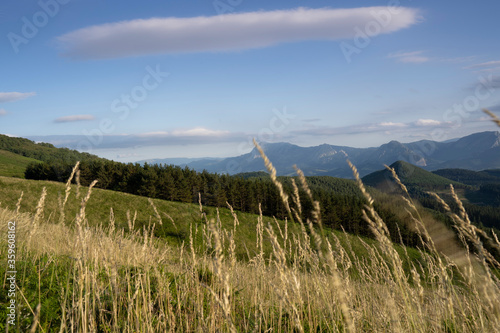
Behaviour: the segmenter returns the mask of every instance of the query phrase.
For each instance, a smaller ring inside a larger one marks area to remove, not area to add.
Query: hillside
[[[86,207],[86,217],[92,227],[102,222],[105,227],[109,224],[110,216],[113,216],[118,230],[129,231],[129,219],[134,221],[134,230],[141,231],[155,223],[154,235],[166,241],[168,245],[177,246],[189,240],[190,226],[194,225],[200,228],[206,228],[206,221],[219,218],[222,226],[228,229],[234,228],[234,217],[229,209],[225,207],[218,208],[207,206],[202,206],[202,211],[207,217],[202,217],[199,204],[176,202],[158,199],[151,199],[162,220],[160,224],[154,208],[146,197],[113,191],[94,188],[90,199]],[[60,182],[27,180],[8,177],[0,177],[0,209],[16,210],[16,206],[22,193],[20,212],[35,212],[44,187],[47,192],[44,202],[42,218],[48,223],[59,223],[63,217],[69,226],[74,225],[75,217],[80,210],[81,202],[87,191],[86,187],[79,188],[75,185],[71,185],[71,191],[62,217],[60,199],[64,200],[66,185]],[[239,259],[246,259],[250,250],[250,255],[256,252],[255,244],[256,240],[255,230],[259,218],[258,214],[235,211],[239,222],[238,233],[235,239],[241,246],[236,249],[236,254]],[[365,222],[360,220],[356,222],[352,221],[343,228],[356,232],[358,236],[349,234],[351,245],[358,254],[365,253],[365,249],[358,239],[359,235],[368,235],[369,239],[361,236],[364,241],[371,243],[371,235]],[[285,222],[268,216],[262,216],[264,225],[278,223],[283,230],[287,229],[293,233],[302,231],[297,223],[288,223],[285,228]],[[397,241],[395,222],[391,216],[381,210],[380,215],[391,218],[387,221]],[[393,205],[397,198],[391,198],[378,194],[376,198]],[[409,242],[406,226],[400,224],[400,228],[404,238]],[[332,229],[324,225],[328,233],[333,232],[339,237],[343,237],[341,231]],[[195,240],[197,246],[204,242],[200,233]],[[263,245],[266,251],[271,251],[271,244],[267,243]],[[422,213],[426,221],[431,221],[430,215]],[[382,205],[386,211],[389,205]],[[366,230],[360,231],[360,224]],[[352,225],[359,225],[355,229]],[[313,181],[311,188],[315,186]],[[324,219],[329,217],[325,214]]]
[[[245,178],[205,172],[198,173],[187,168],[169,166],[126,164],[109,161],[82,162],[79,167],[81,184],[87,186],[95,179],[100,180],[95,187],[153,198],[197,204],[200,200],[203,206],[226,207],[226,201],[236,210],[256,214],[260,212],[266,216],[282,219],[290,217],[285,204],[281,200],[279,191],[268,177],[243,179]],[[344,228],[347,232],[367,236],[371,235],[362,216],[362,211],[365,201],[354,181],[324,176],[308,178],[314,199],[319,201],[324,225],[334,229]],[[73,166],[45,163],[31,166],[26,170],[26,179],[63,181],[69,177]],[[382,199],[379,204],[380,214],[386,217],[390,229],[395,231],[399,228],[403,237],[410,246],[418,243],[418,239],[404,221],[407,217],[403,215],[397,216],[391,212],[395,204]],[[303,220],[312,219],[313,205],[307,200],[303,190],[298,190],[304,199],[300,202]],[[294,193],[290,178],[279,177],[288,193]],[[298,209],[299,204],[290,198],[290,204],[292,208]],[[397,233],[393,232],[394,241],[399,241]]]
[[[362,195],[354,180],[350,179],[346,179],[328,176],[305,176],[309,187],[314,190],[330,192],[336,194],[358,197]],[[237,174],[233,177],[238,177],[244,179],[258,181],[270,181],[270,177],[268,173],[263,171],[258,171],[256,172],[250,172]],[[277,178],[291,189],[292,186],[290,178],[295,178],[296,185],[297,184],[301,183],[297,176],[281,176]]]
[[[82,161],[80,167],[81,172],[80,179],[82,185],[88,186],[93,179],[100,179],[96,187],[142,196],[184,202],[197,203],[201,194],[201,203],[206,206],[226,207],[226,200],[237,210],[255,214],[261,209],[264,215],[283,219],[287,216],[285,207],[281,202],[277,190],[264,173],[260,172],[243,173],[236,177],[205,172],[200,173],[184,168],[168,166],[125,164],[104,160],[91,155],[79,157],[80,153],[64,149],[59,149],[46,144],[36,144],[25,139],[2,137],[4,144],[11,143],[10,149],[26,155],[41,156],[49,161],[42,164],[30,165],[25,174],[27,178],[41,180],[54,180],[63,182],[68,178],[73,166],[72,160],[77,157],[90,158]],[[361,213],[364,202],[354,181],[326,176],[309,176],[308,181],[316,199],[320,202],[325,225],[337,229],[343,227],[349,232],[367,236],[371,234],[365,229]],[[451,182],[458,188],[465,191],[466,185],[448,180],[405,162],[393,164],[406,185],[412,190],[444,190]],[[381,202],[379,207],[389,226],[395,229],[398,224],[406,240],[414,239],[411,231],[401,222],[404,218],[394,216],[391,212],[393,203]],[[461,192],[461,197],[478,204],[489,204],[497,202],[497,189],[487,188],[482,193]],[[366,184],[384,190],[394,185],[388,171],[383,170],[381,174],[375,173],[364,178]],[[327,156],[337,156],[341,149],[334,152],[326,145],[322,145],[311,157],[318,155]],[[311,218],[312,205],[305,201],[303,214],[304,218]],[[484,218],[481,214],[477,215],[476,222],[489,221],[497,214],[493,213]],[[289,192],[292,188],[290,180],[286,178],[281,178]],[[293,145],[287,145],[277,152],[283,153],[293,149]],[[392,141],[387,147],[400,145]],[[262,163],[262,159],[254,159],[254,163]],[[494,193],[493,202],[491,198],[490,193]],[[408,244],[416,244],[413,240]],[[493,225],[490,221],[486,225]]]
[[[434,241],[433,246],[418,249],[402,247],[392,243],[385,236],[385,225],[376,228],[378,241],[325,230],[320,234],[300,228],[297,223],[279,221],[236,212],[237,221],[227,209],[220,209],[220,222],[214,209],[203,208],[212,222],[202,219],[199,206],[154,200],[156,211],[145,198],[109,191],[95,189],[85,205],[86,213],[75,216],[86,190],[82,188],[78,199],[74,185],[65,209],[58,208],[57,197],[65,193],[65,184],[0,177],[0,230],[6,234],[11,221],[15,221],[16,249],[16,283],[23,298],[17,305],[17,326],[25,333],[32,326],[46,332],[60,331],[73,326],[113,332],[130,331],[150,332],[225,331],[305,331],[345,331],[347,320],[361,331],[427,331],[449,331],[465,322],[471,327],[471,332],[492,331],[493,325],[477,323],[495,315],[485,303],[482,289],[476,290],[473,281],[481,281],[490,298],[497,300],[498,287],[490,277],[495,271],[488,269],[485,275],[473,256],[456,243],[454,234],[439,223],[428,223],[429,232]],[[47,188],[43,213],[35,208],[43,186]],[[132,209],[138,216],[129,223],[123,212]],[[14,212],[20,190],[25,193],[18,213]],[[10,279],[12,274],[4,264],[0,269],[0,275]],[[391,321],[374,314],[373,310],[394,315]],[[2,292],[0,306],[6,309],[10,300]],[[5,310],[0,316],[2,331],[7,318]],[[7,262],[7,251],[0,251],[0,260]],[[342,313],[364,315],[345,318]],[[5,238],[0,241],[3,248],[8,246]],[[232,324],[234,329],[221,329]],[[437,253],[442,249],[445,257]],[[164,221],[159,221],[157,211]]]
[[[132,220],[136,214],[135,229],[140,231],[151,223],[156,223],[154,235],[166,240],[169,244],[177,246],[186,241],[189,236],[190,225],[205,225],[206,219],[201,217],[200,206],[196,204],[184,203],[153,199],[154,204],[162,219],[162,223],[160,226],[154,209],[146,197],[95,188],[86,208],[86,215],[89,222],[93,225],[100,223],[109,224],[111,209],[118,229],[128,230],[127,213]],[[61,211],[58,200],[65,197],[65,184],[59,182],[26,180],[7,177],[0,177],[0,207],[15,211],[19,196],[23,193],[20,209],[21,212],[34,212],[44,187],[47,191],[43,213],[44,219],[51,223],[58,223],[61,216]],[[258,215],[246,213],[236,212],[241,226],[238,240],[249,249],[255,248],[255,227]],[[76,185],[72,185],[71,193],[65,208],[65,218],[70,225],[74,223],[74,219],[80,208],[81,201],[86,194],[87,188],[81,186],[79,197],[76,196]],[[228,208],[219,208],[219,217],[223,226],[229,228],[234,225],[233,216]],[[216,208],[204,206],[203,211],[209,219],[217,219]],[[237,250],[237,256],[243,259],[246,255],[246,248],[242,247]],[[266,225],[270,222],[274,224],[273,218],[264,216],[263,220]],[[294,227],[289,225],[294,230],[299,230]],[[201,236],[197,240],[201,242]]]
[[[487,183],[500,183],[500,170],[490,170],[476,171],[464,169],[454,168],[448,169],[440,169],[432,172],[435,174],[456,181],[461,182],[465,184],[472,185],[479,185]]]
[[[35,159],[26,157],[4,150],[0,150],[0,176],[15,177],[20,178],[24,178],[24,173],[26,168],[30,163],[35,162],[41,162]]]
[[[396,172],[401,181],[408,187],[413,188],[418,188],[424,190],[433,190],[442,189],[452,184],[458,188],[465,188],[467,185],[443,177],[406,162],[402,161],[398,161],[390,165]],[[363,182],[367,185],[380,189],[387,190],[395,186],[391,172],[387,169],[383,169],[370,174],[362,178]]]
[[[78,161],[83,161],[100,159],[99,157],[86,153],[82,153],[75,150],[71,150],[67,148],[57,148],[51,144],[47,143],[36,143],[28,139],[16,137],[12,137],[0,134],[0,150],[7,151],[22,156],[45,162],[54,162],[75,163]]]
[[[481,225],[486,227],[500,229],[500,185],[495,183],[478,186],[472,186],[449,179],[402,161],[398,161],[390,166],[395,169],[398,176],[408,189],[409,193],[425,207],[435,211],[445,212],[435,199],[430,197],[426,191],[436,192],[440,194],[452,207],[457,208],[449,193],[449,184],[453,185],[457,194],[462,201],[469,215],[471,221],[477,225]],[[400,187],[396,185],[389,170],[384,169],[363,177],[363,182],[368,185],[372,186],[386,193],[401,193]],[[466,171],[456,173],[442,172],[442,174],[453,174],[467,176],[472,179],[490,179],[491,174]]]

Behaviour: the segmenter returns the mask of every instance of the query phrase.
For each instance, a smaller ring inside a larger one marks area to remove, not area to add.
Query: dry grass
[[[258,216],[256,226],[257,252],[249,255],[247,263],[235,259],[235,237],[239,231],[238,215],[230,208],[235,222],[231,228],[224,229],[219,219],[208,221],[200,205],[200,211],[206,222],[191,225],[189,242],[175,249],[153,235],[156,223],[174,223],[171,218],[166,222],[153,204],[154,215],[148,227],[134,232],[135,218],[128,216],[128,221],[116,221],[112,211],[109,222],[88,223],[85,212],[92,190],[92,185],[82,200],[77,217],[65,218],[65,203],[71,191],[69,184],[61,205],[62,217],[58,223],[51,223],[42,218],[45,197],[43,193],[34,214],[24,213],[16,211],[0,208],[0,227],[3,235],[8,221],[17,221],[18,260],[27,272],[32,267],[38,267],[38,293],[29,292],[28,275],[19,275],[19,293],[28,295],[26,301],[18,297],[20,316],[19,331],[68,332],[320,332],[490,332],[500,331],[500,283],[491,267],[500,267],[481,244],[477,229],[471,224],[463,207],[456,213],[449,211],[456,224],[456,230],[463,244],[454,259],[441,252],[447,243],[457,246],[450,237],[440,240],[436,232],[422,221],[417,209],[397,175],[393,172],[408,205],[407,212],[412,218],[426,248],[419,250],[418,259],[412,258],[406,250],[400,251],[391,243],[387,227],[373,207],[373,201],[357,176],[358,184],[368,203],[364,210],[364,218],[379,242],[372,245],[361,239],[356,240],[370,256],[358,255],[349,237],[340,238],[322,229],[319,206],[310,192],[302,173],[298,170],[300,184],[293,183],[294,191],[290,196],[284,192],[277,179],[273,178],[290,213],[301,227],[299,232],[290,232],[289,222],[264,225],[262,216]],[[302,221],[298,185],[304,189],[315,210],[312,221]],[[49,279],[56,304],[43,302],[40,284]],[[205,240],[202,249],[195,248],[193,239],[201,234]],[[259,148],[272,176],[276,171]],[[263,251],[265,241],[272,245],[271,253]],[[57,319],[47,320],[49,312],[57,313]],[[115,225],[128,225],[129,230],[119,229]],[[79,174],[76,167],[72,176]],[[357,170],[351,164],[355,177]]]
[[[491,119],[496,125],[500,127],[500,118],[499,118],[492,112],[486,109],[483,109],[483,113],[484,112],[491,117]]]

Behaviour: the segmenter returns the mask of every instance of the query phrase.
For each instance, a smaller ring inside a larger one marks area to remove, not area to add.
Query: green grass
[[[11,177],[24,178],[24,172],[28,164],[35,162],[39,162],[38,160],[26,157],[0,149],[0,176]]]
[[[206,220],[201,216],[199,204],[175,202],[157,199],[152,200],[162,218],[162,224],[160,225],[153,208],[147,198],[130,194],[94,188],[90,199],[86,207],[86,215],[90,225],[101,223],[105,226],[109,224],[111,209],[115,218],[116,227],[128,231],[127,210],[131,219],[137,211],[134,230],[141,230],[151,224],[155,223],[155,236],[166,241],[169,245],[178,246],[189,243],[190,227],[194,225],[195,248],[204,251],[203,229],[206,225]],[[20,208],[20,212],[34,212],[44,187],[47,191],[43,214],[43,218],[49,223],[57,223],[61,217],[60,202],[65,196],[65,184],[49,181],[39,181],[4,177],[0,177],[0,207],[15,210],[19,198],[22,192],[23,196]],[[248,254],[254,257],[256,250],[256,227],[258,220],[258,215],[236,211],[240,223],[235,239],[236,243],[241,245],[236,249],[236,257],[242,260],[248,260]],[[86,194],[87,188],[81,187],[79,197],[76,197],[76,185],[72,185],[72,189],[65,208],[65,212],[67,224],[72,224],[79,210],[81,201]],[[356,236],[325,228],[326,235],[335,234],[344,245],[349,241],[353,249],[353,255],[365,257],[369,254]],[[230,230],[234,225],[234,219],[229,209],[222,207],[218,211],[223,229]],[[283,220],[275,220],[270,217],[263,216],[264,227],[269,223],[275,227],[277,222],[282,230],[286,227]],[[206,215],[208,220],[212,219],[217,220],[217,208],[204,206],[203,211]],[[291,232],[300,233],[300,228],[298,224],[289,221],[287,227]],[[371,245],[376,242],[372,239],[361,237],[363,241]],[[264,243],[265,252],[270,252],[272,246],[268,243]],[[170,219],[167,215],[171,217],[174,223]]]
[[[130,194],[94,188],[90,199],[86,207],[86,215],[91,226],[101,222],[105,226],[109,223],[111,209],[114,213],[117,228],[122,228],[128,231],[127,210],[132,218],[137,211],[135,230],[142,229],[155,222],[155,236],[166,240],[170,245],[177,246],[188,242],[191,225],[195,226],[195,232],[196,248],[203,243],[202,231],[206,224],[206,219],[201,217],[200,206],[196,204],[175,202],[157,199],[152,200],[162,218],[162,225],[160,225],[153,208],[147,198]],[[0,206],[12,210],[16,210],[16,204],[22,192],[24,192],[20,212],[34,212],[44,187],[47,191],[44,210],[44,219],[48,222],[57,223],[61,217],[59,200],[63,200],[65,193],[65,184],[51,181],[38,181],[12,178],[8,177],[0,177]],[[248,213],[236,212],[240,224],[238,233],[235,240],[244,245],[239,247],[236,252],[238,258],[243,259],[247,257],[247,248],[254,256],[256,239],[255,233],[258,215]],[[65,208],[66,220],[68,224],[74,223],[75,216],[79,210],[81,201],[86,194],[87,188],[80,188],[80,196],[76,198],[76,185],[72,185],[72,190]],[[233,218],[229,209],[222,206],[219,210],[219,216],[223,228],[229,229],[234,225]],[[206,215],[208,220],[212,219],[217,220],[217,208],[204,206],[203,211]],[[275,226],[274,218],[263,216],[264,225],[271,223]],[[299,227],[289,223],[288,227],[298,232]],[[279,221],[283,229],[285,222]],[[166,214],[174,220],[173,224]],[[270,249],[271,245],[267,244],[266,248]]]

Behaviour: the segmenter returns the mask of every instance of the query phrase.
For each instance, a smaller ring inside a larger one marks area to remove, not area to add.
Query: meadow
[[[37,162],[37,160],[30,158],[24,157],[4,150],[0,150],[0,175],[10,177],[24,178],[24,172],[26,168],[29,164],[33,162]]]
[[[319,204],[313,197],[305,179],[298,170],[299,180],[292,193],[285,193],[271,163],[261,150],[265,163],[287,209],[289,218],[283,220],[232,211],[231,207],[218,209],[199,205],[162,201],[96,189],[94,182],[87,187],[65,184],[0,177],[0,233],[8,235],[8,221],[15,221],[16,251],[17,310],[15,324],[6,327],[8,296],[1,294],[0,329],[12,332],[494,332],[500,330],[500,296],[499,263],[485,248],[479,236],[489,238],[471,223],[452,186],[449,190],[459,210],[453,210],[437,195],[433,196],[448,212],[454,223],[452,230],[440,225],[429,225],[395,173],[394,179],[406,204],[405,209],[423,245],[415,249],[391,243],[388,227],[374,208],[374,201],[358,176],[357,185],[367,201],[362,216],[375,239],[362,238],[322,227]],[[299,187],[314,208],[311,220],[302,220]],[[7,236],[0,240],[2,263],[7,261]],[[2,264],[3,290],[8,288],[7,264]],[[500,249],[500,243],[494,234],[489,240],[493,248]]]

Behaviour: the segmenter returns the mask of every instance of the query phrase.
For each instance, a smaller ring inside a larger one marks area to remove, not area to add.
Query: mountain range
[[[302,147],[288,143],[260,143],[263,149],[277,170],[278,175],[287,175],[296,174],[292,165],[297,165],[307,176],[324,175],[345,178],[352,178],[352,172],[346,162],[347,158],[356,165],[361,176],[369,174],[397,161],[404,161],[430,171],[447,168],[459,168],[473,170],[479,170],[500,168],[500,131],[489,131],[472,134],[455,140],[443,142],[428,140],[422,140],[410,143],[403,143],[396,141],[391,141],[378,147],[362,148],[324,144],[311,147]],[[210,172],[232,174],[260,171],[266,169],[258,151],[255,147],[251,152],[243,155],[221,159],[211,158],[188,160],[174,164],[200,171],[206,170]],[[172,159],[155,159],[138,162],[152,164],[174,162]]]

